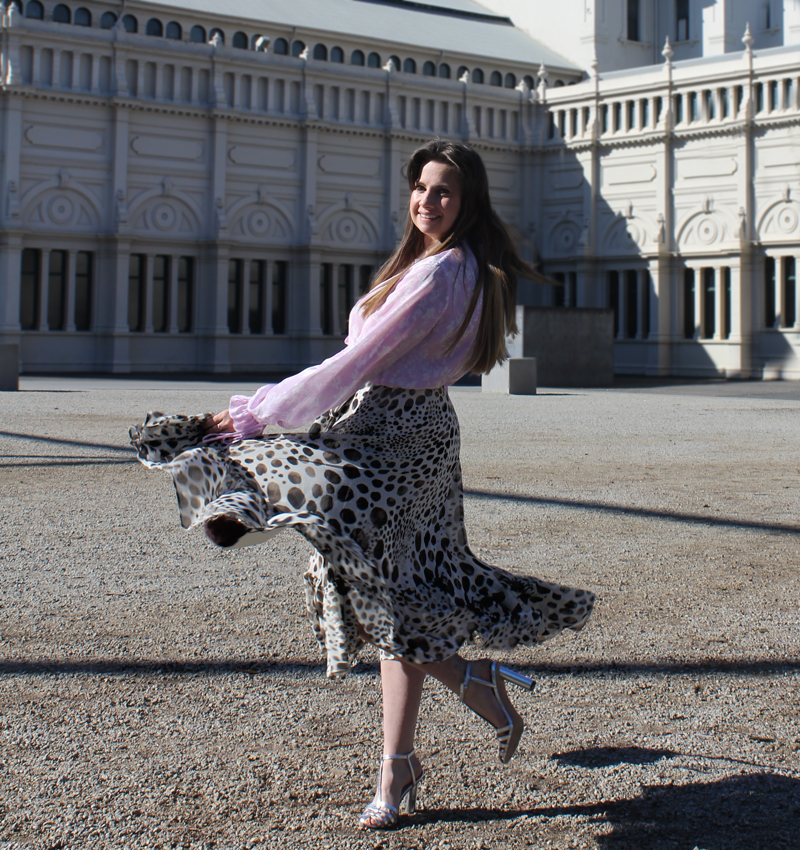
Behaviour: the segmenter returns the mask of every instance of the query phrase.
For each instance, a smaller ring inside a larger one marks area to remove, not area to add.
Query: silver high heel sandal
[[[535,684],[533,680],[494,661],[491,667],[491,681],[482,680],[471,675],[471,662],[467,662],[465,677],[460,688],[461,702],[470,707],[465,701],[466,689],[471,681],[489,687],[494,691],[496,700],[501,707],[507,721],[506,725],[502,727],[495,727],[499,745],[499,757],[501,762],[505,764],[510,761],[516,750],[524,728],[522,719],[516,726],[508,709],[509,705],[514,710],[510,702],[504,701],[498,688],[497,678],[498,674],[502,679],[530,691]]]
[[[407,813],[412,814],[415,810],[418,784],[424,775],[424,770],[421,770],[418,776],[415,775],[413,766],[410,760],[415,751],[413,749],[410,753],[385,756],[381,759],[377,787],[377,794],[378,800],[369,804],[362,813],[359,820],[361,826],[372,829],[386,829],[395,825],[398,819],[403,802],[407,795]],[[383,800],[381,794],[381,785],[383,762],[391,760],[402,760],[407,762],[411,776],[411,782],[402,789],[398,806],[392,806]]]

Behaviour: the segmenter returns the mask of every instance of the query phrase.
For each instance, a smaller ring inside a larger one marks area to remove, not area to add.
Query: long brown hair
[[[432,161],[448,165],[457,170],[461,193],[461,207],[452,229],[442,242],[432,248],[427,255],[434,255],[452,248],[470,247],[478,266],[477,281],[464,317],[449,346],[448,353],[453,350],[468,328],[479,299],[483,293],[481,313],[475,344],[468,366],[470,372],[477,374],[486,373],[507,358],[506,336],[518,333],[515,318],[517,275],[539,282],[552,283],[519,256],[507,229],[491,205],[486,169],[479,154],[466,144],[436,138],[415,151],[409,160],[407,170],[409,188],[413,191],[426,164]],[[382,305],[398,281],[418,257],[425,254],[424,237],[408,215],[404,234],[400,246],[379,270],[371,287],[361,304],[362,315],[368,316]]]

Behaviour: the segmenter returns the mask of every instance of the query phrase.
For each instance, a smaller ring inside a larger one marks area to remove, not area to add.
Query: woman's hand
[[[211,434],[218,433],[235,432],[236,428],[229,410],[227,409],[212,416],[207,422],[207,432]]]

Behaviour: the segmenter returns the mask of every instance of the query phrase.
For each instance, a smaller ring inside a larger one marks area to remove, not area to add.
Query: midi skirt
[[[564,629],[580,630],[591,613],[595,596],[590,592],[511,573],[479,560],[468,547],[464,522],[459,423],[446,389],[409,389],[367,386],[338,408],[319,418],[307,433],[276,434],[235,442],[205,437],[205,416],[169,416],[150,412],[143,425],[131,429],[131,440],[143,464],[169,472],[175,485],[183,528],[192,528],[220,515],[236,519],[249,530],[235,545],[260,542],[278,530],[291,527],[300,532],[315,549],[304,577],[307,605],[316,637],[327,655],[327,676],[345,676],[366,641],[383,653],[415,663],[438,662],[452,655],[466,642],[476,638],[485,648],[502,650],[543,642]]]

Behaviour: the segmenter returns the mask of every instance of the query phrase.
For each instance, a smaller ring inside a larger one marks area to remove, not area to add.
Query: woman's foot
[[[372,829],[384,829],[392,826],[396,823],[403,800],[408,795],[408,811],[413,812],[416,800],[416,787],[424,773],[420,762],[413,751],[408,756],[402,755],[384,756],[379,772],[378,787],[371,803],[361,815],[360,825]]]
[[[508,763],[515,753],[524,728],[524,722],[512,704],[506,692],[505,680],[499,672],[499,665],[495,662],[482,660],[467,663],[466,673],[461,688],[461,699],[468,707],[495,728],[500,745],[499,755],[501,762]]]

